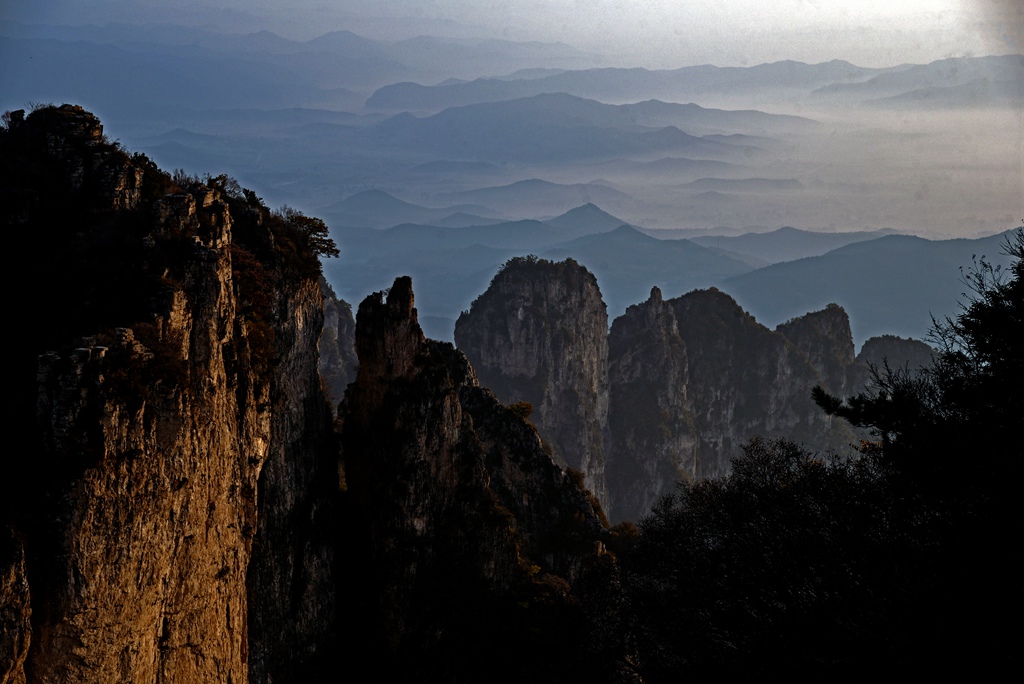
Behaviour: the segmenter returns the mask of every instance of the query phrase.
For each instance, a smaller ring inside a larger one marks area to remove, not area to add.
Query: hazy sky
[[[841,58],[866,66],[883,66],[906,62],[924,62],[951,56],[1002,54],[1024,51],[1024,0],[585,0],[288,0],[49,0],[3,0],[0,17],[30,22],[67,23],[146,22],[171,21],[243,32],[266,28],[291,38],[309,38],[331,30],[347,29],[376,38],[402,38],[423,34],[564,42],[586,50],[619,56],[616,61],[654,67],[675,67],[697,63],[744,66],[784,58],[812,62]]]

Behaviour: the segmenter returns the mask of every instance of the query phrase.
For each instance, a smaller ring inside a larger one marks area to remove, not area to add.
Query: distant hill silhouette
[[[751,152],[749,143],[734,144],[687,133],[678,126],[657,120],[640,125],[628,109],[559,93],[538,95],[520,99],[453,107],[421,119],[404,112],[367,129],[363,129],[349,141],[354,149],[392,149],[441,156],[448,159],[478,162],[555,162],[609,159],[639,155],[660,158],[669,154],[723,160],[748,159]]]
[[[973,256],[985,256],[991,263],[1007,265],[1011,262],[1000,250],[1003,235],[982,238],[932,241],[910,236],[892,235],[850,244],[822,255],[774,265],[724,280],[719,286],[765,325],[774,326],[809,310],[820,309],[832,301],[842,306],[850,316],[854,339],[858,344],[869,337],[886,334],[922,339],[929,332],[933,316],[940,319],[957,313],[956,302],[962,300],[966,286],[958,279],[959,269],[971,267]]]
[[[600,209],[594,203],[586,203],[559,216],[545,221],[547,225],[553,226],[573,233],[584,234],[610,231],[628,223]]]
[[[429,223],[443,220],[457,213],[479,215],[489,218],[495,218],[495,212],[487,207],[476,205],[462,205],[443,208],[429,208],[404,201],[382,190],[375,189],[361,192],[321,209],[321,213],[330,219],[335,227],[352,226],[374,228],[382,228],[404,223]]]
[[[544,251],[541,255],[554,261],[572,257],[591,270],[597,277],[611,317],[620,315],[628,306],[645,300],[653,286],[657,286],[668,296],[676,296],[752,269],[749,265],[738,259],[714,251],[687,240],[659,240],[625,225],[612,231],[582,237]]]
[[[708,93],[748,93],[784,89],[799,89],[807,92],[830,84],[863,81],[886,70],[862,68],[839,60],[813,65],[791,61],[784,61],[750,67],[722,67],[703,65],[671,70],[651,70],[640,68],[600,68],[564,72],[539,78],[513,80],[479,79],[466,83],[437,86],[425,86],[412,83],[399,83],[378,89],[367,102],[367,107],[389,111],[439,111],[449,107],[488,102],[504,101],[547,93],[564,93],[605,102],[638,102],[654,98],[667,101],[686,101]]]
[[[699,236],[689,238],[700,245],[717,248],[741,255],[753,257],[772,263],[791,261],[802,258],[822,255],[828,252],[851,243],[875,239],[894,231],[868,231],[837,233],[822,233],[797,229],[790,227],[783,227],[774,231],[763,233],[749,233],[738,236]]]
[[[989,105],[988,95],[1002,100],[1009,93],[1011,98],[1019,98],[1021,91],[1021,75],[1024,70],[1024,55],[1010,55],[944,59],[921,65],[912,65],[880,74],[862,82],[830,84],[815,91],[812,95],[821,100],[840,100],[867,101],[887,98],[889,104],[908,104],[930,100],[932,104],[962,106],[966,104],[965,95],[985,95],[984,99],[976,99],[974,105]],[[987,82],[992,88],[980,87]]]
[[[635,209],[639,204],[637,200],[625,193],[602,184],[562,184],[536,179],[527,179],[503,186],[489,187],[437,195],[434,200],[447,204],[473,204],[484,205],[509,215],[543,216],[563,213],[581,205],[595,203],[615,209]]]

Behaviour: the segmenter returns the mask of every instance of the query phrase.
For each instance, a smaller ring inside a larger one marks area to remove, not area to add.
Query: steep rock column
[[[319,342],[320,360],[320,374],[323,378],[331,399],[335,406],[342,401],[347,385],[354,381],[358,367],[358,361],[355,350],[355,321],[350,304],[337,298],[327,281],[321,277],[321,287],[324,291],[324,328]]]
[[[609,338],[609,382],[610,388],[608,470],[609,494],[608,515],[614,521],[639,519],[659,498],[671,492],[678,479],[692,479],[695,468],[696,427],[687,392],[689,370],[686,350],[672,306],[663,300],[660,289],[654,286],[647,302],[629,307],[625,313],[614,321]]]
[[[249,606],[249,683],[319,681],[336,668],[336,591],[334,531],[338,491],[337,448],[332,429],[333,413],[320,385],[317,346],[324,320],[321,288],[315,281],[306,280],[295,291],[280,294],[278,306],[280,321],[274,330],[280,357],[271,378],[269,399],[270,431],[267,456],[260,473],[258,492],[258,526],[248,574]]]
[[[29,576],[33,591],[33,636],[26,668],[30,682],[91,681],[243,681],[247,679],[246,571],[255,522],[255,482],[270,439],[267,384],[251,378],[242,383],[225,366],[225,350],[244,358],[247,354],[246,330],[237,326],[229,252],[230,218],[221,204],[196,241],[181,288],[172,295],[167,312],[156,319],[149,337],[159,349],[146,348],[129,329],[121,329],[111,345],[84,347],[69,358],[46,356],[40,366],[40,414],[52,469],[59,474],[48,488],[55,501],[29,554]]]
[[[830,304],[823,310],[809,313],[791,320],[776,327],[776,331],[782,334],[798,349],[805,354],[823,381],[825,389],[831,393],[846,396],[850,389],[847,385],[847,369],[854,361],[854,345],[848,316],[842,308],[835,304]]]
[[[487,291],[474,301],[469,312],[462,313],[455,326],[455,343],[468,357],[483,383],[504,403],[529,402],[533,407],[531,420],[552,449],[557,462],[584,472],[586,486],[604,502],[607,498],[604,445],[608,410],[608,370],[607,313],[595,277],[572,259],[560,263],[522,257],[511,261],[496,275]]]
[[[316,346],[323,317],[314,223],[273,213],[224,175],[204,182],[163,173],[152,162],[106,141],[96,116],[66,104],[11,116],[12,126],[0,135],[1,192],[18,200],[0,212],[23,246],[15,252],[33,255],[39,276],[19,301],[36,323],[16,338],[13,413],[27,437],[19,453],[0,462],[0,682],[246,682],[252,654],[262,656],[252,674],[264,677],[266,654],[287,664],[315,661],[334,615],[330,515],[337,479],[337,451],[323,451],[330,419],[317,376]],[[263,514],[260,555],[249,564],[257,521],[257,481],[266,458],[272,463],[258,493]]]
[[[534,657],[513,645],[524,634],[519,607],[571,579],[602,536],[601,526],[584,494],[544,452],[536,431],[479,384],[465,356],[449,344],[426,340],[418,324],[409,278],[398,278],[388,293],[369,295],[358,308],[356,338],[360,369],[342,404],[342,440],[347,494],[367,536],[354,553],[367,570],[356,590],[373,622],[365,629],[378,635],[382,668],[399,677],[417,677],[477,680],[496,669],[506,673]],[[565,594],[545,598],[560,604]]]
[[[807,356],[783,336],[760,325],[728,296],[714,288],[663,301],[656,289],[647,303],[631,307],[613,325],[610,340],[610,463],[611,515],[614,520],[638,518],[646,513],[662,493],[669,493],[677,480],[728,475],[732,459],[739,455],[742,445],[755,436],[787,436],[818,448],[843,447],[855,439],[847,426],[829,420],[811,401],[811,387],[824,382]],[[809,348],[813,357],[819,358],[819,352]]]
[[[24,545],[11,528],[0,528],[0,684],[25,684],[24,665],[28,653],[31,636],[31,608],[30,593],[26,573]]]

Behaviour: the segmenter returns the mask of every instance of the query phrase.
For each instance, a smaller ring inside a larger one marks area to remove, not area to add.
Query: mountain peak
[[[626,222],[606,212],[596,205],[588,202],[546,222],[549,226],[585,233],[608,232],[626,224]]]

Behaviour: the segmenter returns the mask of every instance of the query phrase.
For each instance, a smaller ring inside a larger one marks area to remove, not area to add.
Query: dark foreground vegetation
[[[1008,274],[992,267],[982,258],[963,278],[971,290],[960,316],[934,324],[933,337],[940,351],[933,366],[918,374],[907,368],[877,368],[873,391],[842,400],[815,388],[815,401],[829,414],[869,429],[874,438],[861,444],[858,458],[842,459],[807,453],[791,442],[753,440],[726,479],[684,484],[639,524],[640,536],[622,561],[636,647],[635,663],[646,682],[677,681],[682,674],[705,680],[731,674],[829,675],[930,674],[994,675],[1019,662],[1020,559],[1021,517],[1015,493],[1020,484],[1024,411],[1024,230],[1018,230],[1004,247],[1016,259]]]

